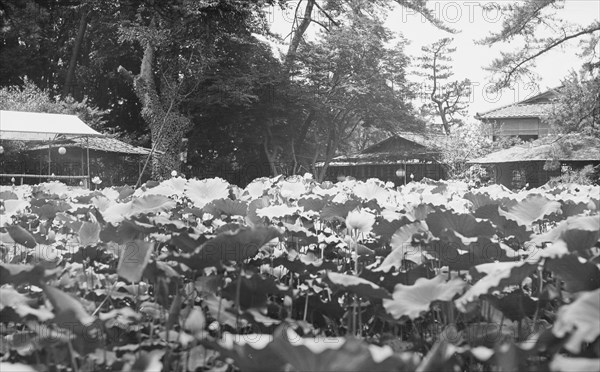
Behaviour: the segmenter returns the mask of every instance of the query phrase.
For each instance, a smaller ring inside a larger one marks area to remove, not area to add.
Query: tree
[[[220,176],[240,185],[248,182],[257,177],[268,176],[271,172],[264,148],[265,133],[273,126],[272,122],[288,116],[287,110],[293,110],[296,103],[287,97],[278,86],[280,80],[281,62],[274,58],[270,47],[249,34],[248,37],[222,38],[218,47],[218,53],[213,56],[213,61],[203,72],[198,89],[201,94],[192,95],[182,103],[195,125],[189,135],[189,161],[191,174],[201,177]]]
[[[450,45],[454,39],[448,38],[444,38],[430,45],[422,47],[423,55],[417,58],[420,62],[419,66],[422,70],[419,75],[425,77],[430,86],[427,86],[427,90],[423,98],[432,101],[422,106],[422,110],[425,115],[437,117],[441,120],[445,134],[450,135],[452,125],[459,123],[460,119],[454,115],[460,115],[465,116],[468,105],[467,99],[471,91],[471,82],[467,79],[460,81],[447,81],[454,75],[448,63],[452,61],[451,54],[455,52],[457,48],[451,48]]]
[[[296,2],[292,27],[290,34],[290,41],[287,52],[284,58],[284,80],[288,78],[291,70],[296,59],[297,51],[311,23],[316,23],[322,28],[328,31],[335,26],[339,26],[340,22],[339,18],[350,12],[364,12],[366,6],[370,10],[382,7],[389,7],[392,3],[396,3],[405,8],[420,14],[432,24],[437,27],[448,32],[455,32],[452,28],[442,22],[426,5],[426,0],[396,0],[392,1],[384,0],[379,0],[367,2],[361,1],[350,1],[346,0],[328,1],[324,5],[320,5],[316,0],[306,0],[302,14],[299,13],[303,4],[303,0]],[[317,11],[328,21],[329,26],[319,21],[315,20]]]
[[[600,67],[588,64],[579,74],[573,71],[562,81],[562,86],[557,89],[558,96],[552,106],[551,113],[542,119],[548,124],[553,136],[552,141],[555,145],[554,159],[547,161],[544,166],[544,170],[557,170],[561,168],[561,163],[558,159],[568,157],[574,146],[581,146],[581,141],[587,141],[581,136],[588,136],[600,138]],[[575,183],[586,184],[592,182],[597,183],[600,177],[600,167],[596,166],[595,168],[590,165],[578,170],[561,174],[560,176],[549,181],[549,184],[564,183]]]
[[[150,128],[152,144],[152,174],[154,178],[160,179],[167,178],[173,170],[179,170],[179,153],[180,145],[185,134],[191,127],[191,123],[189,119],[177,112],[175,104],[178,98],[179,90],[174,91],[174,95],[168,98],[168,103],[161,97],[155,81],[153,70],[156,44],[154,40],[146,40],[142,42],[144,50],[139,74],[135,75],[120,65],[118,70],[133,86],[135,92],[142,105],[142,116]]]
[[[2,2],[1,19],[3,32],[0,37],[0,86],[5,87],[23,84],[24,77],[51,95],[72,96],[76,102],[86,98],[88,103],[107,111],[104,116],[106,122],[104,129],[129,137],[137,145],[150,146],[146,136],[147,130],[140,115],[140,105],[135,95],[116,70],[119,65],[128,66],[138,62],[136,55],[138,51],[131,44],[118,43],[118,32],[122,18],[132,17],[133,10],[130,2],[94,0],[84,1],[51,1],[26,0],[17,2]]]
[[[551,113],[545,119],[554,133],[562,134],[573,133],[578,133],[591,136],[600,137],[600,73],[599,69],[592,69],[587,71],[582,71],[579,75],[574,71],[564,79],[561,87],[558,91],[558,98],[554,104]]]
[[[558,47],[571,40],[588,40],[583,49],[593,51],[600,41],[600,21],[596,20],[587,25],[578,25],[570,24],[557,15],[563,6],[564,0],[530,0],[525,2],[507,3],[493,3],[486,6],[498,8],[505,16],[502,27],[499,31],[491,33],[478,43],[486,45],[492,45],[503,42],[510,42],[521,39],[524,45],[517,50],[510,52],[502,52],[501,56],[495,59],[488,68],[494,75],[493,81],[496,89],[507,87],[524,76],[532,76],[536,59],[551,50]],[[551,33],[546,37],[538,36],[545,32]],[[595,54],[587,53],[593,60]],[[593,64],[599,64],[597,59]]]
[[[327,32],[321,33],[321,38],[315,42],[308,42],[302,45],[298,57],[298,74],[293,78],[303,83],[305,91],[312,96],[312,103],[315,124],[308,133],[314,137],[313,155],[313,164],[316,159],[323,160],[324,165],[316,176],[319,180],[324,178],[329,163],[336,154],[338,149],[355,134],[358,128],[371,126],[385,129],[391,134],[402,126],[408,130],[416,121],[410,101],[411,96],[405,76],[405,69],[409,61],[404,52],[404,43],[400,42],[390,47],[386,45],[391,39],[392,35],[383,25],[383,21],[377,17],[367,17],[359,10],[348,15],[345,23]]]
[[[79,24],[75,40],[73,45],[63,88],[63,98],[71,94],[72,94],[74,83],[77,63],[84,39],[88,24],[89,11],[87,4],[81,4],[79,7],[80,17]]]
[[[62,98],[58,95],[53,97],[50,91],[38,87],[31,81],[25,79],[22,85],[16,85],[0,88],[0,110],[37,112],[76,115],[89,126],[97,130],[102,130],[106,123],[104,116],[107,112],[96,107],[88,102],[87,97],[80,101],[76,101],[72,97]]]
[[[398,0],[394,1],[384,0],[371,1],[353,0],[340,0],[321,2],[310,0],[296,2],[287,51],[283,57],[283,65],[280,83],[277,87],[277,98],[282,100],[277,104],[285,105],[284,116],[272,117],[264,129],[264,138],[263,142],[265,153],[274,175],[289,168],[291,173],[306,172],[315,159],[315,145],[332,149],[324,135],[314,135],[323,129],[318,128],[319,120],[323,120],[315,103],[311,96],[313,92],[306,92],[306,87],[298,81],[303,62],[298,62],[309,57],[302,54],[310,52],[315,49],[304,47],[307,43],[305,36],[311,26],[318,27],[323,34],[332,33],[348,24],[350,18],[354,16],[372,17],[390,9],[395,4],[421,15],[435,26],[446,31],[453,32],[455,31],[436,18],[434,12],[427,8],[425,0]],[[288,148],[292,151],[283,151]],[[326,141],[323,143],[314,141]]]
[[[347,24],[350,16],[361,14],[368,17],[384,11],[396,3],[420,13],[443,28],[421,0],[399,1],[379,0],[375,2],[341,0],[322,2],[307,0],[299,2],[296,22],[289,40],[294,40],[282,61],[277,61],[252,34],[269,35],[262,8],[275,0],[244,2],[233,0],[198,2],[171,0],[160,2],[146,0],[124,1],[53,1],[25,0],[21,2],[0,2],[3,31],[0,44],[0,87],[21,84],[24,75],[51,95],[72,96],[75,101],[83,101],[107,111],[105,128],[138,145],[150,146],[152,139],[160,154],[153,161],[165,160],[165,166],[152,165],[158,178],[167,177],[173,169],[179,169],[179,138],[186,134],[190,138],[188,151],[194,163],[192,168],[184,171],[220,175],[215,164],[222,164],[226,172],[243,170],[248,161],[262,175],[265,163],[272,173],[304,172],[309,169],[315,154],[322,155],[328,138],[321,102],[315,99],[311,84],[298,80],[300,64],[297,59],[305,50],[306,34],[311,27],[318,27],[328,33]],[[355,129],[347,141],[359,132],[364,143],[370,141],[363,136],[372,131]],[[339,149],[348,149],[341,140]],[[165,131],[176,135],[158,135]]]
[[[478,121],[470,121],[452,131],[444,140],[441,144],[442,153],[441,161],[445,166],[447,175],[451,179],[470,179],[474,171],[483,169],[478,166],[474,167],[467,163],[470,160],[481,157],[496,151],[514,146],[523,142],[517,137],[505,137],[493,142],[489,127]]]
[[[213,3],[194,3],[183,1],[175,1],[159,4],[142,2],[137,8],[135,17],[121,27],[121,41],[134,43],[140,46],[143,51],[138,75],[123,67],[119,67],[119,72],[130,81],[142,106],[142,116],[150,128],[153,150],[153,176],[160,179],[170,177],[172,170],[180,170],[180,161],[179,157],[181,140],[192,127],[192,120],[182,111],[184,100],[188,97],[198,93],[198,88],[203,78],[203,71],[212,63],[221,39],[247,36],[262,13],[259,3],[242,3],[235,1],[224,0]]]

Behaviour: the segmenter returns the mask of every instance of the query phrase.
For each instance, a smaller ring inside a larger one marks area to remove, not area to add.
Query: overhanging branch
[[[556,47],[569,40],[577,38],[587,34],[591,34],[595,32],[600,31],[600,23],[595,24],[595,25],[574,34],[569,35],[555,40],[547,45],[537,52],[526,57],[519,61],[511,67],[505,72],[505,76],[501,83],[497,86],[500,88],[508,86],[513,76],[527,64],[536,58],[546,53],[552,49]]]

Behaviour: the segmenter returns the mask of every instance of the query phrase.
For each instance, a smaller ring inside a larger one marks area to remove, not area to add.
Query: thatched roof
[[[565,135],[561,136],[549,136],[524,144],[514,146],[510,148],[491,153],[483,157],[470,160],[469,163],[474,164],[490,164],[531,161],[545,161],[549,160],[568,161],[587,161],[596,162],[600,161],[600,139],[595,137],[586,137],[579,135]]]

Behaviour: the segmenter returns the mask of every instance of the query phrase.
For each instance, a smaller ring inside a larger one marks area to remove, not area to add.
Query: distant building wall
[[[330,166],[327,171],[326,180],[335,182],[339,177],[348,176],[361,180],[365,180],[371,178],[377,178],[383,181],[390,181],[398,185],[403,184],[412,180],[419,181],[425,178],[436,180],[444,179],[446,176],[446,170],[444,165],[436,163],[426,164],[406,164],[406,168],[403,164],[387,165],[365,165],[343,166]],[[406,169],[406,177],[397,177],[396,171]],[[413,177],[409,177],[412,173]]]
[[[548,170],[544,169],[545,161],[524,161],[522,162],[515,162],[495,164],[491,166],[495,177],[495,182],[503,185],[511,189],[519,189],[523,188],[527,185],[528,188],[533,188],[541,186],[549,181],[550,179],[561,175],[565,169],[578,170],[589,164],[596,166],[600,163],[599,161],[563,161],[558,169]]]
[[[500,118],[502,119],[489,120],[485,122],[491,126],[494,140],[498,139],[498,137],[517,136],[525,140],[537,139],[548,135],[549,131],[548,124],[544,123],[538,118]]]

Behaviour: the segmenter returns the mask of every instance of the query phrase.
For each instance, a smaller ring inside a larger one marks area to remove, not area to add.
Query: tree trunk
[[[441,101],[435,101],[436,105],[437,103],[438,111],[439,115],[442,121],[443,127],[446,135],[450,135],[450,128],[449,123],[447,119],[445,110],[443,107],[443,102]]]
[[[325,151],[325,157],[323,162],[323,166],[321,170],[317,176],[317,182],[323,182],[326,176],[328,168],[337,147],[337,141],[335,128],[335,124],[331,123],[328,133],[328,139]]]
[[[271,176],[275,177],[279,175],[277,168],[277,164],[280,154],[282,150],[281,146],[272,143],[274,142],[272,133],[269,127],[267,127],[267,136],[263,140],[264,151],[268,161],[271,173]]]
[[[297,141],[297,148],[302,148],[306,139],[307,134],[309,129],[310,129],[310,126],[314,120],[315,116],[315,110],[311,110],[304,122],[297,137],[293,139]]]
[[[171,177],[171,171],[180,171],[180,160],[179,155],[182,139],[191,126],[191,120],[175,111],[175,102],[177,97],[171,97],[168,108],[162,103],[157,90],[153,72],[154,46],[148,41],[145,46],[139,75],[135,75],[120,66],[118,70],[132,83],[135,92],[142,105],[141,115],[150,128],[153,151],[152,158],[152,178],[158,180],[162,180]]]
[[[309,26],[312,20],[312,13],[316,0],[307,0],[307,2],[303,17],[299,23],[297,27],[293,32],[289,47],[285,57],[284,66],[284,71],[283,80],[284,84],[287,83],[294,63],[296,59],[296,53],[304,34]],[[301,1],[297,5],[299,8]],[[293,20],[296,21],[296,18]]]
[[[85,5],[81,10],[81,16],[77,35],[72,50],[65,82],[63,89],[63,98],[69,95],[74,95],[74,78],[77,61],[84,38],[87,26],[88,13]]]
[[[302,18],[298,18],[298,10],[303,1],[298,1],[296,8],[291,39],[288,49],[283,62],[283,71],[279,85],[279,89],[284,93],[289,86],[291,74],[295,63],[298,49],[305,33],[312,21],[312,13],[317,0],[307,0]],[[306,120],[299,131],[289,136],[290,140],[288,141],[284,138],[278,138],[276,143],[273,136],[265,137],[263,143],[266,155],[269,160],[272,175],[276,175],[279,173],[274,166],[276,161],[282,161],[279,159],[275,159],[274,156],[278,157],[284,152],[278,149],[289,148],[295,145],[294,149],[301,153],[304,143],[304,138],[309,129],[312,122],[311,114]],[[290,130],[296,131],[298,126],[293,124],[300,121],[292,112],[285,114]],[[296,167],[295,162],[297,158],[291,159],[294,174]],[[270,126],[266,128],[270,131]]]

